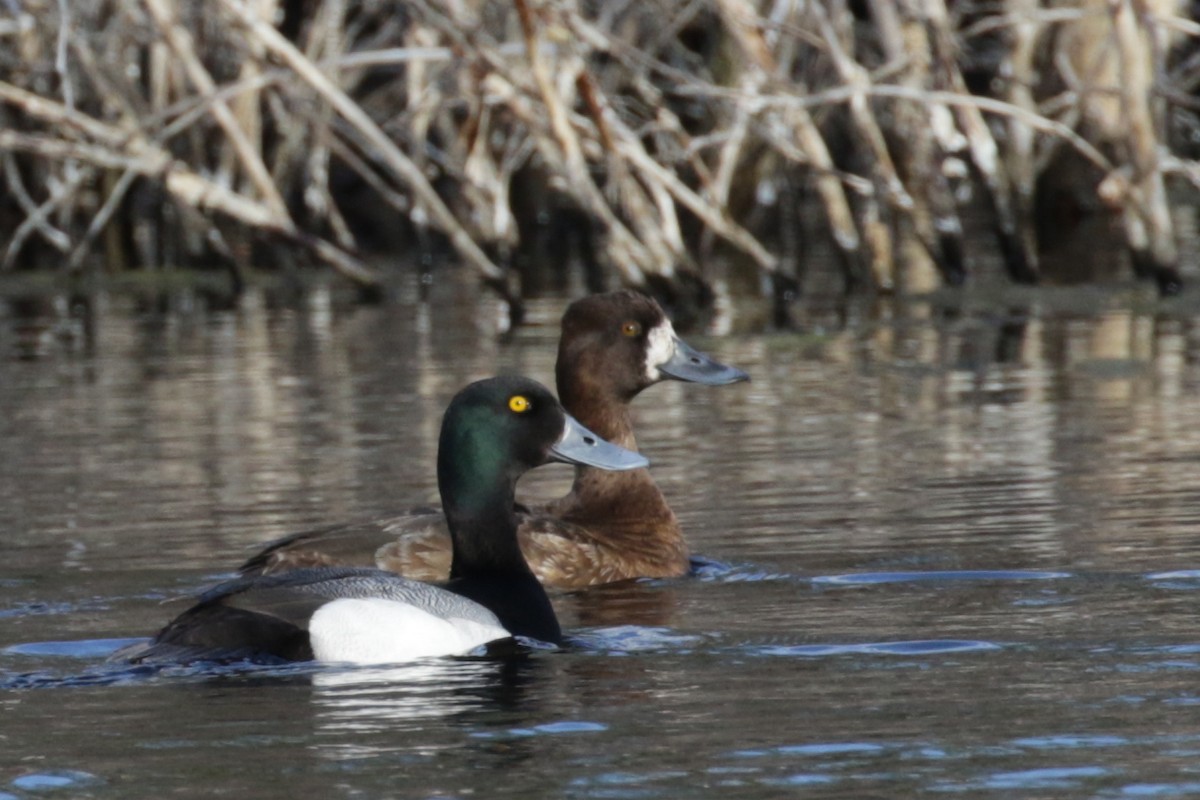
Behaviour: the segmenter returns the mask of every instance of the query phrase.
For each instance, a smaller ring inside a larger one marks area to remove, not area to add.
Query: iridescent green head
[[[460,391],[451,402],[443,418],[438,455],[438,480],[444,506],[468,511],[480,510],[483,503],[494,502],[496,493],[511,492],[518,478],[530,469],[554,460],[612,470],[628,470],[649,465],[643,456],[610,443],[591,432],[567,414],[547,388],[529,378],[506,376],[477,381]]]

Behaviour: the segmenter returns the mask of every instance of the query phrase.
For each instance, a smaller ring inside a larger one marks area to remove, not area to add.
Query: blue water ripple
[[[76,788],[97,784],[101,782],[96,776],[86,772],[74,770],[55,770],[24,775],[12,780],[10,784],[14,788],[25,791],[44,791],[61,789]]]
[[[1146,574],[1146,580],[1157,581],[1195,581],[1200,586],[1200,568],[1193,570],[1176,570],[1156,573]]]
[[[1120,746],[1130,744],[1130,740],[1125,737],[1112,735],[1063,734],[1037,737],[1029,737],[1018,739],[1013,742],[1016,746],[1043,749],[1055,749],[1090,748]]]
[[[1123,787],[1117,796],[1142,798],[1177,797],[1191,795],[1200,795],[1200,781],[1174,784],[1161,783],[1153,784],[1133,784]]]
[[[645,785],[657,781],[676,781],[687,776],[686,772],[675,770],[665,770],[651,773],[610,772],[592,776],[578,777],[570,781],[570,785],[583,790],[588,797],[607,798],[620,798],[624,800],[637,800],[641,798],[666,796],[671,798],[671,794],[663,795],[663,789]]]
[[[60,615],[74,612],[79,608],[76,604],[62,602],[54,603],[40,602],[21,603],[11,608],[0,609],[0,619],[7,618],[21,618],[30,616],[51,615]]]
[[[44,657],[48,656],[90,659],[107,657],[123,647],[144,641],[144,638],[125,638],[121,639],[104,639],[34,642],[11,645],[0,650],[0,654],[10,655]]]
[[[825,785],[833,783],[837,778],[828,775],[799,773],[781,778],[765,778],[759,781],[765,785],[780,786],[808,786]]]
[[[835,575],[817,576],[810,579],[813,584],[822,585],[853,586],[864,586],[897,583],[975,581],[1028,581],[1059,580],[1073,577],[1072,573],[1062,572],[1023,570],[958,570],[954,571],[905,571],[854,573]]]
[[[552,734],[586,732],[601,732],[607,730],[608,726],[602,723],[585,721],[560,721],[534,726],[532,730],[539,733],[548,733]]]
[[[1097,766],[1044,768],[1020,771],[996,773],[989,776],[982,782],[984,787],[994,789],[1063,789],[1077,787],[1083,779],[1104,777],[1110,774],[1110,770]]]
[[[704,637],[693,634],[682,634],[665,627],[654,627],[634,625],[621,625],[595,629],[574,635],[571,639],[589,649],[603,651],[608,655],[662,651],[685,652],[704,641]]]
[[[512,728],[500,733],[489,731],[478,731],[470,734],[471,738],[480,739],[494,739],[507,737],[516,738],[526,738],[547,734],[552,735],[597,732],[607,731],[609,726],[603,723],[587,721],[571,721],[567,720],[540,724],[532,727]]]
[[[760,655],[794,657],[822,657],[842,655],[931,655],[951,653],[985,652],[1003,649],[1003,645],[994,642],[975,640],[914,640],[908,641],[838,644],[802,645],[775,645],[754,647],[754,652]]]
[[[780,755],[821,756],[855,754],[878,754],[883,752],[887,749],[882,745],[870,743],[854,742],[831,742],[796,745],[784,745],[768,748],[759,748],[735,751],[730,755],[741,758],[753,758]]]

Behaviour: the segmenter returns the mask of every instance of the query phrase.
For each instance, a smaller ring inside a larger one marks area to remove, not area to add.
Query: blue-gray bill
[[[676,338],[674,352],[669,360],[657,367],[663,375],[673,379],[710,385],[722,385],[749,380],[748,374],[737,368],[718,362],[706,354],[699,352],[680,339]]]
[[[563,435],[551,448],[552,459],[562,462],[595,467],[602,469],[619,471],[648,467],[649,461],[638,453],[611,443],[595,434],[569,415],[566,415]]]

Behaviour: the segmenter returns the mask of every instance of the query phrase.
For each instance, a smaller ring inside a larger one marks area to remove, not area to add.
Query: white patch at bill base
[[[675,353],[677,337],[670,321],[664,320],[650,330],[647,336],[646,364],[646,375],[648,380],[652,382],[660,380],[662,376],[658,367],[670,360]]]

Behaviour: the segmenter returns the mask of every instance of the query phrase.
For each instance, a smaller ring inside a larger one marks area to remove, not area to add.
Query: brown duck
[[[544,585],[569,589],[640,577],[675,577],[689,572],[689,552],[676,517],[646,468],[614,473],[578,465],[571,493],[544,506],[518,509],[519,543],[529,565]],[[645,388],[667,379],[718,385],[747,380],[748,375],[694,350],[678,337],[661,307],[652,299],[633,291],[625,290],[585,297],[571,304],[563,315],[556,367],[558,396],[569,413],[603,439],[636,451],[628,403]],[[449,535],[441,509],[423,507],[400,516],[297,533],[271,543],[240,567],[241,574],[271,574],[295,568],[322,565],[373,566],[419,580],[446,580],[452,554]]]

